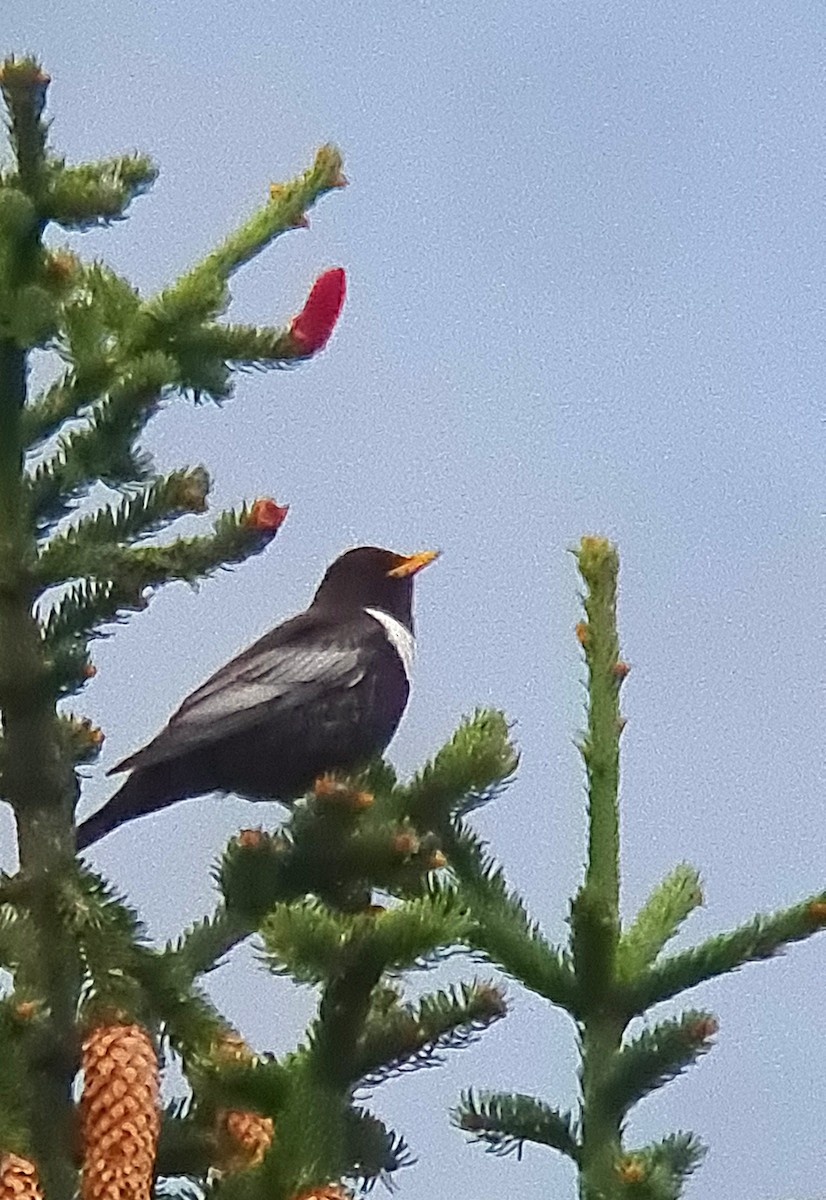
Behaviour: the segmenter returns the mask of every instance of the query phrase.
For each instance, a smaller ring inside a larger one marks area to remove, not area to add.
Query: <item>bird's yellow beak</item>
[[[388,577],[401,578],[414,575],[440,555],[440,550],[427,550],[407,556],[399,555],[397,565],[387,572]]]

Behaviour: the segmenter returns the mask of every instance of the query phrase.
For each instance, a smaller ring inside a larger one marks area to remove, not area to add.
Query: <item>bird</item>
[[[385,750],[395,733],[408,702],[414,645],[413,580],[419,571],[439,556],[434,549],[406,555],[375,546],[360,546],[343,552],[327,569],[307,610],[281,623],[227,663],[186,698],[155,739],[111,768],[108,774],[130,771],[128,778],[105,805],[77,827],[77,849],[84,850],[125,823],[185,799],[215,792],[290,803],[303,796],[324,773],[354,770]]]

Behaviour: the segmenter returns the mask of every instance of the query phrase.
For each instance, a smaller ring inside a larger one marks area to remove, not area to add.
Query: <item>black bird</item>
[[[376,547],[360,547],[341,554],[327,570],[308,609],[276,627],[218,671],[186,699],[161,732],[147,746],[118,763],[110,773],[131,770],[129,778],[103,808],[78,827],[77,849],[84,849],[120,825],[185,798],[213,791],[234,793],[250,799],[294,800],[310,788],[317,777],[331,770],[351,770],[384,751],[395,732],[407,704],[414,642],[412,608],[413,577],[438,555],[431,550],[407,556]]]

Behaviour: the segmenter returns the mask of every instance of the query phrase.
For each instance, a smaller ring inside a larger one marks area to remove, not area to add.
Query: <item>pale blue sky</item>
[[[566,551],[584,531],[608,533],[622,549],[622,645],[634,668],[624,692],[623,820],[626,912],[680,858],[702,868],[709,906],[688,925],[693,939],[826,886],[823,671],[824,499],[823,379],[826,374],[826,13],[820,3],[516,0],[508,5],[310,0],[297,4],[5,0],[3,48],[38,52],[50,73],[54,142],[73,160],[139,147],[156,157],[162,176],[125,225],[76,240],[149,290],[171,280],[265,196],[268,182],[301,170],[322,140],[341,146],[351,186],[317,206],[308,231],[286,236],[236,281],[233,318],[275,322],[296,311],[319,269],[346,266],[350,297],[327,353],[299,371],[243,377],[223,411],[177,401],[155,422],[147,439],[162,468],[203,460],[215,475],[215,506],[266,492],[293,505],[288,523],[266,555],[194,592],[177,585],[100,648],[86,710],[106,727],[106,752],[85,793],[90,809],[110,791],[102,770],[153,733],[192,686],[255,636],[306,602],[325,564],[347,544],[373,541],[404,550],[440,545],[445,557],[421,577],[418,596],[420,647],[414,698],[390,756],[407,771],[440,745],[467,709],[492,702],[512,716],[524,757],[518,783],[477,822],[551,938],[559,938],[583,857],[582,771],[572,741],[583,719],[574,562]],[[790,1197],[822,1192],[826,1105],[825,940],[691,995],[720,1014],[719,1046],[698,1068],[641,1107],[631,1126],[639,1140],[690,1127],[712,1146],[689,1197]],[[446,1111],[464,1085],[515,1088],[567,1106],[576,1100],[571,1025],[512,986],[513,1015],[443,1070],[405,1078],[376,1092],[374,1107],[406,1135],[421,1162],[400,1179],[403,1197],[517,1194],[525,1200],[572,1195],[571,1172],[549,1152],[528,1147],[523,1162],[491,1159],[448,1127]],[[228,836],[252,815],[241,801],[192,803],[112,836],[93,858],[144,911],[154,934],[165,937],[210,906],[209,864]],[[215,995],[259,1048],[288,1049],[310,1011],[307,995],[231,967],[215,976]]]

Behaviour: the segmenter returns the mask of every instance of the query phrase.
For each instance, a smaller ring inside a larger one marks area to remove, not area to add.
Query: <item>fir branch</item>
[[[450,864],[460,882],[460,889],[467,901],[474,921],[467,940],[508,974],[532,991],[575,1016],[578,1010],[577,985],[569,957],[544,939],[537,924],[530,920],[519,895],[509,891],[503,875],[487,857],[480,841],[472,832],[460,826],[444,843]]]
[[[469,918],[464,905],[456,892],[443,891],[409,900],[396,907],[373,913],[369,919],[372,951],[384,965],[383,970],[398,971],[426,964],[438,950],[442,955],[446,948],[455,947],[466,941],[469,929]]]
[[[678,1017],[661,1022],[623,1045],[613,1061],[604,1084],[603,1102],[612,1112],[624,1117],[639,1100],[678,1075],[712,1048],[711,1039],[718,1030],[717,1020],[708,1012],[690,1010]]]
[[[463,1093],[460,1106],[453,1112],[453,1122],[457,1127],[470,1134],[472,1140],[484,1143],[489,1153],[501,1156],[514,1153],[521,1159],[525,1142],[547,1145],[577,1162],[580,1154],[576,1126],[571,1113],[558,1110],[528,1095],[487,1092],[477,1093],[470,1090]]]
[[[506,1006],[501,990],[486,982],[460,985],[424,996],[418,1006],[395,1004],[381,1006],[369,1013],[357,1046],[353,1063],[353,1081],[371,1087],[398,1074],[440,1065],[445,1052],[464,1049],[477,1040],[481,1032],[506,1015]]]
[[[104,398],[94,405],[83,426],[61,436],[55,452],[35,467],[28,477],[30,507],[40,526],[47,527],[62,517],[73,502],[99,480],[114,486],[144,480],[148,474],[150,461],[147,455],[137,452],[133,445],[135,438],[159,404],[162,392],[176,382],[177,364],[166,355],[146,353],[138,357],[131,368],[123,373]]]
[[[641,971],[655,961],[665,945],[677,932],[684,921],[703,901],[699,872],[689,864],[681,862],[655,888],[629,927],[622,933],[617,952],[617,972],[619,980],[630,981]]]
[[[26,406],[21,415],[21,442],[30,451],[36,449],[40,444],[51,436],[67,421],[79,415],[82,410],[92,404],[104,388],[105,380],[109,373],[100,373],[96,378],[92,373],[81,379],[73,369],[67,369],[59,378],[41,392],[36,399]]]
[[[212,534],[178,539],[167,544],[132,548],[99,546],[89,546],[85,553],[84,570],[91,576],[116,580],[130,592],[139,592],[175,581],[195,582],[263,551],[271,541],[277,530],[259,527],[253,518],[251,505],[243,505],[239,510],[223,512],[216,520]]]
[[[318,1046],[295,1051],[282,1066],[269,1060],[249,1065],[238,1064],[218,1065],[205,1074],[202,1107],[205,1114],[218,1106],[275,1115],[277,1153],[266,1153],[256,1176],[256,1192],[281,1200],[302,1194],[330,1180],[342,1178],[351,1167],[347,1151],[349,1098],[334,1084],[330,1072],[321,1073]],[[221,1190],[232,1200],[239,1200],[246,1195],[242,1174],[234,1173],[224,1177]]]
[[[588,730],[580,747],[587,774],[589,801],[589,845],[585,887],[594,899],[601,898],[618,919],[619,828],[618,823],[619,738],[621,727],[618,696],[622,676],[618,671],[618,646],[616,616],[617,552],[605,538],[584,537],[577,552],[578,567],[587,586],[583,602],[588,622],[580,631],[589,678]]]
[[[211,338],[204,335],[201,325],[193,324],[190,328],[183,324],[172,328],[160,327],[148,329],[138,321],[142,337],[153,349],[169,354],[176,362],[176,386],[180,392],[190,392],[197,401],[208,398],[220,404],[232,394],[234,383],[231,370],[223,358],[212,353]]]
[[[288,184],[279,186],[268,203],[257,211],[191,270],[142,306],[145,329],[170,330],[193,326],[213,317],[225,306],[227,298],[226,283],[236,270],[256,256],[280,234],[296,226],[304,212],[322,195],[341,184],[341,156],[332,146],[322,146],[317,152],[312,166]]]
[[[390,1191],[393,1187],[392,1175],[399,1170],[412,1165],[415,1161],[404,1138],[388,1129],[382,1121],[365,1109],[351,1109],[345,1113],[345,1135],[347,1146],[347,1155],[352,1165],[349,1175],[360,1181],[365,1190],[378,1180],[382,1181]]]
[[[311,803],[294,811],[289,828],[272,835],[259,830],[247,830],[230,842],[216,873],[228,909],[251,928],[257,928],[263,917],[279,904],[312,894],[338,910],[363,909],[365,888],[383,887],[394,893],[410,894],[412,879],[420,880],[432,868],[433,848],[426,838],[411,838],[410,832],[377,820],[376,825],[347,818],[338,806]]]
[[[90,871],[80,868],[73,875],[63,878],[61,892],[61,911],[65,925],[78,947],[84,971],[84,1008],[104,1011],[123,1010],[137,1019],[146,1019],[150,1015],[143,1012],[143,997],[136,975],[139,947],[145,944],[145,932],[135,912],[118,897],[110,886]]]
[[[404,812],[421,828],[440,832],[449,818],[460,816],[489,801],[507,785],[518,765],[518,755],[508,736],[508,724],[503,714],[496,710],[479,710],[464,719],[450,740],[422,770],[418,772],[403,791]]]
[[[760,915],[734,930],[711,937],[699,945],[661,960],[625,988],[623,994],[629,1016],[643,1013],[651,1007],[717,976],[737,970],[746,963],[771,958],[779,954],[790,943],[803,940],[822,930],[826,921],[826,892],[773,914]]]
[[[58,717],[60,742],[64,755],[76,765],[92,763],[97,759],[101,751],[104,739],[102,731],[87,718],[81,718],[69,713],[63,713]]]
[[[174,958],[179,965],[179,969],[186,977],[193,979],[220,966],[228,953],[253,932],[254,928],[234,911],[230,911],[225,905],[219,905],[213,913],[190,926],[176,941],[168,943],[163,953],[164,957]]]
[[[642,1149],[623,1153],[616,1165],[616,1171],[623,1193],[641,1200],[680,1200],[685,1181],[701,1163],[706,1150],[692,1134],[677,1133]]]
[[[60,534],[52,537],[41,549],[34,570],[35,580],[42,589],[59,584],[70,578],[87,575],[101,575],[95,568],[108,553],[116,557],[122,545],[143,537],[168,524],[183,513],[199,513],[205,511],[210,479],[202,466],[173,472],[166,476],[158,477],[136,494],[123,497],[117,505],[105,506],[79,520]],[[117,577],[117,571],[103,573],[108,577]]]
[[[41,216],[46,220],[54,222],[68,230],[84,230],[94,226],[106,225],[123,217],[133,200],[147,191],[157,177],[157,169],[145,155],[133,153],[68,167],[63,159],[54,159],[50,165],[45,188],[40,201]]]
[[[95,673],[89,656],[88,641],[92,636],[102,636],[100,631],[103,626],[123,620],[128,612],[142,611],[149,604],[141,587],[114,581],[82,580],[70,587],[40,621],[41,636],[44,642],[47,674],[44,682],[53,695],[67,696],[79,690]]]
[[[289,1066],[290,1080],[289,1095],[277,1118],[274,1151],[266,1154],[261,1167],[261,1195],[281,1200],[304,1195],[308,1198],[317,1189],[321,1190],[329,1181],[342,1179],[352,1168],[348,1153],[347,1119],[351,1101],[337,1082],[337,1056],[327,1057],[319,1045],[290,1056]],[[228,1200],[241,1200],[241,1192],[230,1191]],[[340,1043],[339,1051],[346,1051],[346,1043]],[[225,1183],[233,1183],[237,1176],[228,1178]]]
[[[380,971],[399,970],[419,964],[440,947],[455,945],[463,940],[467,930],[467,916],[453,895],[444,895],[411,900],[394,909],[362,914],[338,913],[315,900],[305,899],[289,904],[278,904],[261,923],[260,932],[272,969],[279,974],[285,971],[302,982],[316,984],[339,975],[351,961],[354,948],[370,960],[370,972],[376,965]]]
[[[406,823],[387,818],[387,806],[377,803],[362,811],[357,805],[348,812],[348,804],[326,797],[313,797],[305,809],[295,812],[290,826],[294,840],[293,877],[297,894],[313,892],[332,907],[344,910],[363,907],[358,898],[372,888],[380,888],[394,895],[423,895],[427,873],[445,864],[433,836],[421,837]],[[344,794],[358,797],[362,794],[345,786]]]
[[[105,395],[116,385],[124,370],[128,370],[148,350],[157,348],[140,345],[135,338],[136,318],[140,308],[140,296],[128,281],[101,262],[84,263],[72,258],[64,267],[69,275],[68,293],[63,300],[61,326],[56,342],[57,350],[70,366],[67,373],[76,397],[87,397],[89,402]],[[44,396],[33,404],[33,416],[42,411],[41,424],[46,425],[44,418],[50,416],[48,407],[43,411]],[[63,403],[68,410],[72,397],[68,396]],[[172,348],[169,354],[170,360],[176,359]],[[75,415],[82,405],[75,406]]]
[[[64,334],[66,355],[80,373],[85,374],[90,363],[100,366],[115,363],[119,350],[126,361],[149,348],[138,344],[133,335],[134,322],[141,305],[139,292],[128,280],[101,261],[83,262],[75,259],[71,280],[72,289],[64,304]]]
[[[647,1148],[646,1153],[655,1164],[664,1164],[674,1176],[683,1181],[697,1169],[706,1153],[705,1147],[692,1133],[678,1132],[667,1137]]]
[[[129,613],[145,610],[149,602],[149,589],[165,583],[180,580],[193,581],[263,551],[275,535],[275,529],[259,528],[254,521],[254,510],[243,506],[240,511],[222,514],[216,522],[214,534],[188,539],[181,539],[167,547],[153,547],[142,550],[105,547],[97,549],[91,536],[84,550],[87,569],[95,563],[113,574],[115,578],[87,578],[74,583],[41,619],[41,633],[45,646],[48,681],[55,694],[65,695],[78,690],[94,671],[90,664],[87,643],[90,637],[100,636],[104,626],[124,620]],[[64,539],[53,539],[57,546],[50,570],[71,566],[71,535]],[[142,501],[139,497],[135,507],[140,513]],[[90,534],[96,524],[92,518]],[[128,501],[122,510],[128,512]]]
[[[103,626],[123,619],[125,612],[145,610],[148,602],[144,596],[142,587],[129,582],[107,580],[83,579],[72,585],[41,620],[41,635],[45,643],[47,658],[53,672],[57,673],[60,663],[80,662],[80,657],[85,651],[85,641]]]
[[[291,839],[283,833],[272,834],[257,830],[244,832],[229,841],[213,873],[224,898],[229,918],[256,930],[262,919],[276,904],[289,901],[302,893],[295,887],[294,847]]]
[[[85,973],[83,1008],[87,1016],[102,1011],[121,1010],[150,1027],[159,1023],[171,1043],[187,1062],[208,1055],[211,1049],[227,1032],[227,1023],[174,960],[146,946],[144,930],[133,910],[126,905],[103,880],[87,869],[79,869],[75,875],[64,881],[62,893],[62,912],[65,925],[78,946]]]
[[[250,1062],[229,1061],[224,1063],[212,1055],[209,1061],[199,1065],[196,1074],[196,1091],[200,1105],[205,1105],[208,1109],[231,1108],[254,1112],[276,1119],[279,1115],[291,1094],[291,1075],[286,1066],[270,1057],[259,1057]]]
[[[134,968],[136,976],[143,989],[149,1010],[173,1048],[181,1057],[187,1068],[207,1057],[215,1045],[231,1031],[228,1023],[203,990],[194,985],[185,970],[179,970],[176,963],[167,961],[157,952],[146,950],[138,954]]]
[[[263,921],[259,930],[270,968],[276,974],[288,974],[298,982],[316,985],[341,972],[344,960],[349,956],[355,939],[367,935],[374,919],[370,914],[339,914],[311,897],[293,902],[276,905]]]
[[[33,57],[16,58],[9,55],[0,66],[0,87],[9,116],[9,130],[11,145],[16,161],[18,178],[23,188],[32,195],[38,194],[45,164],[48,126],[43,116],[50,79]]]
[[[63,699],[78,692],[96,673],[86,642],[72,638],[58,642],[51,641],[47,650],[47,668],[44,683],[54,696]]]
[[[22,443],[30,451],[59,430],[65,422],[78,416],[115,387],[122,374],[121,361],[131,367],[144,350],[130,340],[131,328],[140,303],[138,295],[128,282],[102,263],[84,264],[65,251],[61,259],[59,252],[53,257],[53,271],[60,269],[67,275],[68,295],[61,301],[60,327],[55,338],[56,348],[68,365],[62,375],[30,402],[21,415]]]
[[[208,323],[188,331],[186,339],[186,350],[188,355],[196,355],[217,361],[251,369],[277,368],[304,356],[290,335],[288,326],[274,327],[237,324]]]

